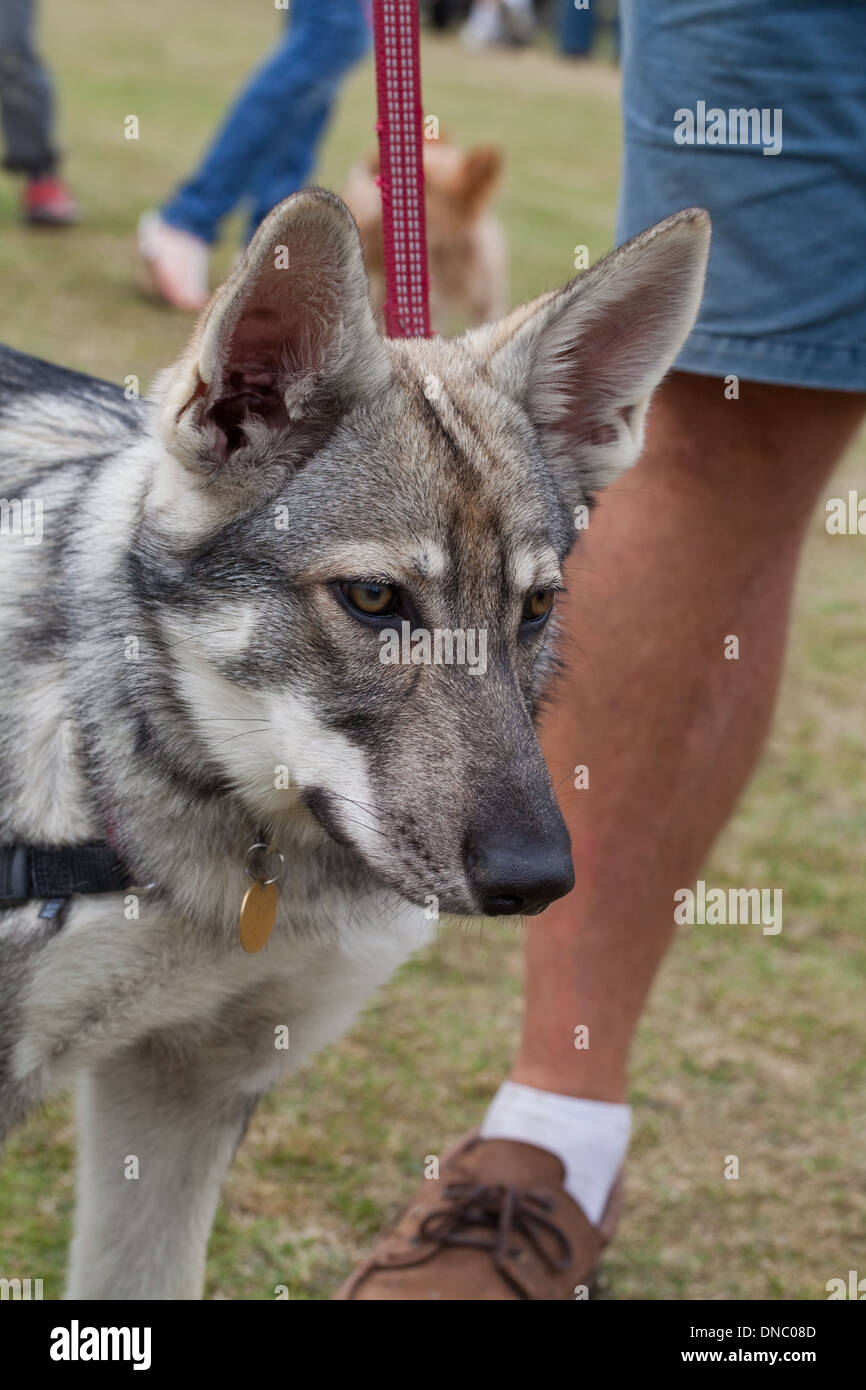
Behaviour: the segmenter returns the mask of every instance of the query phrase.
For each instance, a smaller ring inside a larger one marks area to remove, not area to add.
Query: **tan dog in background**
[[[507,301],[507,252],[503,228],[488,207],[502,175],[503,153],[497,146],[480,146],[465,152],[444,137],[425,142],[424,149],[431,326],[443,335],[458,328],[480,325],[504,313]],[[379,153],[372,153],[351,168],[344,197],[358,224],[370,286],[371,301],[380,327],[384,327],[383,314],[385,291],[381,198],[376,178],[379,172]]]

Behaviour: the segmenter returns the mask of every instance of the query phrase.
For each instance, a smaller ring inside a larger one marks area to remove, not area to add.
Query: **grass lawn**
[[[784,931],[684,929],[662,972],[637,1042],[632,1087],[635,1125],[626,1214],[605,1266],[603,1296],[618,1299],[821,1299],[828,1279],[866,1266],[866,1052],[864,1048],[866,772],[862,693],[866,668],[866,537],[827,537],[821,512],[814,519],[802,569],[782,699],[764,763],[704,873],[713,884],[783,886]],[[515,1049],[521,1018],[521,949],[517,935],[488,927],[482,935],[448,934],[381,992],[351,1035],[263,1103],[226,1185],[211,1245],[207,1293],[210,1298],[267,1299],[283,1283],[297,1299],[325,1299],[420,1178],[425,1159],[479,1120]],[[190,328],[186,318],[141,302],[133,287],[133,232],[141,209],[158,203],[190,168],[234,91],[277,32],[273,6],[238,6],[226,0],[185,0],[185,4],[47,0],[41,7],[44,46],[59,80],[69,177],[86,210],[82,227],[65,234],[36,234],[17,225],[14,182],[0,182],[0,338],[14,346],[117,381],[135,373],[143,384],[178,353]],[[496,139],[508,149],[509,175],[500,205],[513,253],[512,297],[523,298],[569,279],[578,243],[595,258],[610,246],[618,170],[618,89],[611,68],[567,65],[546,52],[468,57],[449,39],[427,37],[424,55],[424,107],[465,142]],[[0,1274],[44,1278],[46,1298],[60,1297],[73,1200],[74,1129],[70,1104],[61,1097],[16,1133],[0,1171]],[[317,179],[338,190],[351,160],[373,142],[373,81],[369,62],[349,81]],[[827,492],[866,491],[863,437]],[[125,140],[122,123],[130,113],[139,116],[140,140]],[[722,1177],[727,1154],[739,1156],[739,1181]],[[216,268],[226,269],[235,246],[224,244]]]

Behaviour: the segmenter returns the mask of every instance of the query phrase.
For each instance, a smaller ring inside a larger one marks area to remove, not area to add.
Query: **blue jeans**
[[[52,172],[57,160],[57,153],[53,145],[54,101],[51,77],[36,53],[33,40],[34,0],[0,0],[0,113],[6,149],[3,168],[36,177]]]
[[[342,80],[351,67],[366,54],[372,39],[361,0],[293,0],[290,20],[282,41],[256,72],[239,97],[199,168],[162,209],[163,220],[212,244],[216,237],[220,221],[242,201],[251,203],[250,235],[275,204],[305,185],[312,169],[318,143]],[[374,127],[375,111],[370,111],[370,127]]]
[[[562,51],[571,56],[588,56],[592,48],[596,25],[596,12],[594,8],[576,9],[572,0],[561,0],[559,19],[559,40]]]

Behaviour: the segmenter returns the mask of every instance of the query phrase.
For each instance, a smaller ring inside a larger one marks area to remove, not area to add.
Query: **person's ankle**
[[[627,1104],[628,1080],[622,1071],[597,1069],[591,1073],[578,1067],[566,1071],[517,1057],[508,1078],[516,1083],[540,1090],[571,1097],[620,1104]]]
[[[627,1152],[632,1114],[628,1105],[566,1095],[509,1080],[501,1085],[485,1115],[480,1131],[482,1140],[501,1139],[529,1144],[554,1154],[563,1164],[563,1186],[594,1227],[602,1223]]]

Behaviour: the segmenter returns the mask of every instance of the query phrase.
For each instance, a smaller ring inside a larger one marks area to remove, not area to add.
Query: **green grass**
[[[817,514],[808,539],[780,708],[762,767],[704,874],[713,884],[785,883],[785,928],[770,948],[760,933],[685,929],[666,962],[636,1043],[633,1080],[635,1131],[625,1218],[605,1266],[604,1296],[620,1299],[823,1298],[827,1278],[866,1268],[866,1070],[863,1020],[866,950],[862,849],[866,835],[866,749],[863,734],[863,686],[866,669],[866,538],[828,538]],[[515,1051],[521,1020],[520,939],[511,933],[450,934],[381,992],[351,1036],[263,1103],[228,1181],[210,1248],[208,1296],[262,1300],[286,1283],[292,1298],[325,1299],[419,1179],[424,1160],[477,1121]],[[132,286],[134,228],[141,209],[159,202],[193,163],[234,91],[277,31],[273,9],[204,0],[60,4],[43,4],[43,38],[59,79],[69,176],[85,206],[85,223],[67,235],[34,234],[15,224],[15,184],[0,183],[0,272],[4,285],[0,337],[15,346],[116,380],[134,372],[144,383],[179,351],[190,328],[186,318],[141,302]],[[468,57],[450,40],[426,40],[424,58],[425,109],[464,142],[498,140],[508,149],[509,171],[500,206],[512,249],[512,293],[517,300],[560,283],[571,275],[575,245],[586,244],[593,259],[611,245],[619,140],[616,76],[607,67],[565,65],[549,52]],[[69,1104],[60,1098],[16,1133],[0,1172],[0,1272],[44,1278],[46,1297],[59,1297],[71,1217],[74,1133]],[[350,162],[373,142],[373,85],[369,63],[348,83],[317,179],[339,189]],[[840,468],[830,494],[865,485],[863,439]],[[142,139],[123,140],[123,119],[138,114]],[[217,259],[217,272],[230,264],[237,221]],[[740,1179],[723,1180],[724,1156],[739,1156]]]

